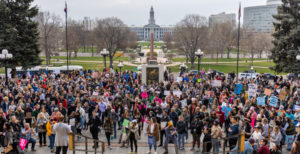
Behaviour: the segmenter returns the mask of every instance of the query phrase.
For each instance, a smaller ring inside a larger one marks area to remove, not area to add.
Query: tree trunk
[[[216,63],[218,64],[219,52],[217,52]]]
[[[222,50],[221,55],[222,60],[223,58],[223,54],[224,52]]]
[[[113,68],[113,56],[109,56],[110,66],[110,68]]]
[[[261,60],[262,56],[263,51],[260,51],[259,53],[259,57]]]
[[[227,59],[230,59],[230,50],[231,49],[227,48]]]

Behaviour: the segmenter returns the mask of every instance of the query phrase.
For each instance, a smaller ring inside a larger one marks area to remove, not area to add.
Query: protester
[[[138,121],[134,120],[132,121],[132,125],[129,126],[129,133],[128,137],[129,136],[131,151],[132,154],[133,152],[133,143],[135,146],[135,150],[134,154],[138,153],[137,152],[137,141],[139,137],[138,136],[138,127],[137,122]]]
[[[173,142],[175,146],[175,150],[176,154],[178,154],[178,147],[177,136],[177,132],[174,126],[173,127],[173,122],[171,121],[168,122],[168,127],[165,128],[166,138],[164,143],[164,147],[165,151],[164,154],[168,154],[168,145],[169,141],[172,141]]]
[[[157,149],[157,145],[156,143],[159,139],[159,126],[154,117],[153,116],[150,120],[150,122],[148,124],[147,130],[148,140],[149,148],[149,152],[146,153],[149,154],[151,153],[152,145],[154,148],[154,154],[158,154],[156,153]]]
[[[56,154],[60,154],[61,150],[62,152],[62,154],[67,154],[69,139],[69,133],[71,133],[72,132],[70,128],[67,124],[64,123],[64,116],[61,115],[58,120],[59,120],[53,127],[53,132],[55,135],[55,140]]]
[[[113,132],[113,123],[111,119],[109,118],[111,117],[106,117],[103,125],[103,128],[105,132],[106,140],[107,138],[108,148],[111,149],[110,144],[111,136]]]
[[[56,122],[52,117],[47,123],[46,125],[47,135],[49,137],[49,141],[50,145],[49,145],[51,152],[55,152],[54,149],[55,138],[55,134],[53,130],[53,128],[56,123]]]
[[[99,131],[100,121],[99,117],[96,115],[96,111],[94,111],[96,110],[92,111],[92,115],[89,119],[88,124],[90,127],[90,132],[91,134],[93,139],[98,140],[98,135]],[[98,142],[94,142],[94,144],[93,148],[98,148]]]
[[[178,135],[178,147],[180,150],[184,150],[184,146],[185,142],[184,141],[185,135],[187,131],[187,126],[185,122],[184,121],[183,116],[179,116],[179,121],[178,121],[176,126]]]
[[[30,143],[32,144],[31,149],[31,151],[36,151],[35,148],[36,141],[33,137],[32,139],[32,134],[35,135],[35,133],[34,129],[30,128],[30,124],[29,123],[25,123],[25,127],[26,128],[22,129],[22,133],[25,137],[25,138],[27,141],[25,152],[26,152],[28,148],[28,144]]]
[[[44,143],[44,146],[46,146],[46,125],[48,120],[45,117],[44,112],[43,114],[42,112],[38,114],[38,118],[37,119],[36,124],[38,128],[38,132],[40,147],[42,147]]]
[[[259,154],[270,154],[270,151],[268,147],[268,140],[266,139],[262,139],[260,142],[261,147],[259,148],[258,153]]]

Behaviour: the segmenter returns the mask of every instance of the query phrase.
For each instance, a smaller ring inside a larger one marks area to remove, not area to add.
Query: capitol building
[[[151,7],[150,12],[150,17],[147,25],[146,25],[142,27],[129,27],[131,31],[136,33],[137,36],[139,41],[149,41],[150,39],[150,30],[153,29],[154,36],[154,40],[157,41],[162,41],[165,35],[166,34],[168,33],[172,35],[174,28],[175,27],[162,27],[158,25],[155,23],[154,12],[153,7]]]

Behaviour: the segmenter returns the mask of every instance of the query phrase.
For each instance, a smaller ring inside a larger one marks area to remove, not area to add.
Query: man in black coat
[[[92,117],[90,117],[88,124],[89,126],[90,124],[90,131],[92,135],[93,139],[98,140],[98,135],[100,123],[100,120],[98,116],[96,116],[96,111],[93,111],[92,113]],[[98,147],[98,141],[94,146],[93,148],[95,148],[95,146]]]

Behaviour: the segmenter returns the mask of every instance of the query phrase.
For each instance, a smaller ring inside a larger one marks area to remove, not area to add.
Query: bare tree
[[[125,49],[126,47],[126,42],[129,32],[129,30],[127,26],[119,19],[115,17],[112,17],[103,19],[97,21],[97,26],[95,29],[96,38],[97,38],[98,49],[102,49],[104,48],[108,49],[109,53],[108,58],[109,56],[110,62],[110,66],[112,69],[113,65],[113,58],[115,54],[118,49]]]
[[[132,52],[130,52],[130,54],[129,52],[127,56],[132,60],[135,60],[138,56],[136,53]]]
[[[165,56],[169,59],[170,63],[172,60],[175,56],[175,54],[173,53],[167,53]]]
[[[36,18],[37,22],[38,20],[39,26],[40,39],[39,41],[41,45],[42,50],[44,50],[46,59],[46,65],[48,66],[50,63],[51,49],[57,49],[58,43],[58,39],[60,35],[60,28],[59,28],[61,21],[60,17],[54,14],[52,14],[49,12],[39,12],[38,16]]]
[[[241,36],[241,49],[247,51],[249,54],[250,52],[252,64],[251,64],[253,67],[254,56],[257,52],[256,45],[257,43],[256,39],[256,35],[253,31],[245,29],[242,29],[241,32],[242,33]]]
[[[262,53],[265,51],[267,51],[271,49],[273,44],[272,43],[272,38],[270,34],[264,33],[256,33],[255,36],[256,40],[255,38],[255,47],[257,51],[259,58],[262,58]]]
[[[185,51],[187,59],[189,58],[191,62],[191,66],[192,70],[194,68],[195,56],[195,52],[199,47],[203,50],[206,48],[207,42],[208,27],[207,26],[207,19],[204,17],[197,15],[188,15],[176,25],[174,32],[174,40],[179,48],[184,51]]]
[[[168,49],[172,49],[172,43],[173,39],[171,34],[167,32],[167,33],[164,34],[163,40],[165,43]]]

